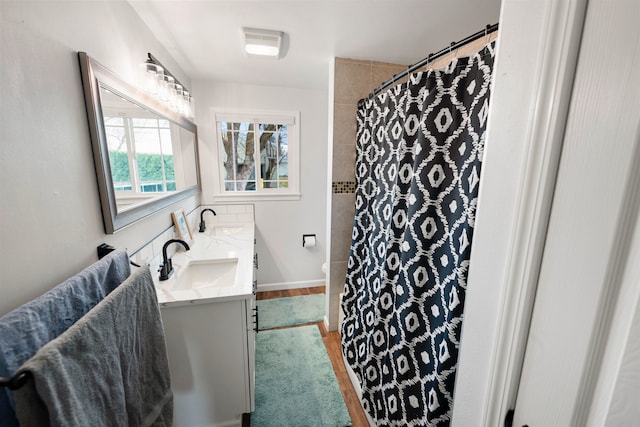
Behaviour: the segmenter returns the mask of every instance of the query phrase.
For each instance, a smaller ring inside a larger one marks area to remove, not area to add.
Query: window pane
[[[164,165],[164,179],[167,181],[174,181],[173,190],[175,190],[175,172],[174,168],[173,155],[172,153],[173,149],[171,137],[171,133],[170,129],[166,128],[160,130],[161,148],[161,153]],[[167,188],[167,191],[171,191],[172,189]]]
[[[121,117],[105,117],[104,120],[105,126],[124,126],[124,119]]]
[[[132,118],[132,122],[133,126],[139,128],[143,127],[154,128],[169,128],[169,121],[165,119],[149,118]]]
[[[278,177],[279,181],[288,181],[288,174],[289,176],[288,167],[288,129],[287,125],[281,125],[279,129],[278,149],[279,155],[279,162]],[[284,187],[280,184],[280,188],[286,188],[287,186],[286,184]]]
[[[277,133],[273,133],[277,131],[277,125],[269,125],[261,124],[260,127],[261,132],[259,137],[260,141],[260,147],[261,169],[260,177],[262,182],[262,188],[272,188],[270,181],[277,175],[278,158],[277,147]]]
[[[134,119],[132,121],[134,125],[133,130],[133,139],[135,144],[136,158],[140,188],[140,192],[156,192],[165,191],[164,180],[164,172],[162,154],[162,146],[161,141],[164,130],[158,129],[158,119]],[[138,127],[135,125],[145,125],[150,126],[154,124],[155,121],[155,127]]]
[[[236,184],[238,188],[239,191],[255,191],[256,189],[256,182],[254,181],[238,181]]]
[[[280,182],[288,179],[288,168],[287,129],[286,125],[266,124],[260,124],[261,174],[261,188],[287,188],[280,185]]]
[[[251,191],[255,190],[254,129],[254,124],[245,122],[222,122],[219,124],[223,145],[223,161],[224,171],[225,191]],[[226,185],[234,182],[234,186]]]
[[[109,159],[115,191],[121,191],[132,190],[131,180],[130,169],[128,159],[128,151],[126,141],[126,137],[124,125],[122,118],[117,117],[115,118],[105,118],[105,130],[107,139],[107,143],[109,155]]]

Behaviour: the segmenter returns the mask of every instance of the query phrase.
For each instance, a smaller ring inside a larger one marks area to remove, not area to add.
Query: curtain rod
[[[375,89],[365,98],[359,100],[358,107],[360,107],[364,101],[376,95],[389,86],[412,72],[425,66],[429,63],[451,52],[452,50],[457,49],[482,37],[492,33],[498,30],[498,23],[492,25],[488,25],[483,29],[457,42],[453,42],[447,47],[434,54],[432,53],[422,60],[399,73],[394,75],[392,78],[383,83]]]

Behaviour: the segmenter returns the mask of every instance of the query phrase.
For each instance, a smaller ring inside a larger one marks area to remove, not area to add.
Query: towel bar
[[[24,371],[8,379],[0,376],[0,387],[7,387],[12,390],[16,390],[26,383],[27,379],[32,375],[29,371]]]
[[[106,255],[111,252],[115,250],[116,248],[112,246],[105,243],[101,243],[97,248],[98,258],[101,259]],[[133,261],[129,261],[132,266],[140,268],[141,266]]]

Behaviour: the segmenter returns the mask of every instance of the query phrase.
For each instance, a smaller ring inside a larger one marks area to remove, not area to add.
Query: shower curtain
[[[366,100],[357,111],[356,210],[342,306],[345,316],[341,325],[343,354],[355,373],[362,387],[362,405],[379,426],[447,426],[450,421],[466,286],[488,110],[495,46],[493,42],[475,55],[453,60],[445,69],[422,72],[410,75],[408,82]]]

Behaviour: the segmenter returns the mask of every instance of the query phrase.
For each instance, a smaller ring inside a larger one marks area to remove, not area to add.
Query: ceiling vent
[[[258,57],[278,59],[280,56],[282,41],[284,33],[280,31],[265,30],[264,29],[246,28],[242,28],[243,33],[245,53],[251,57]]]

